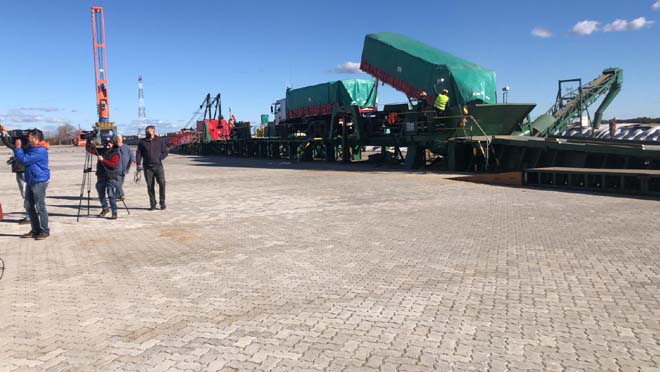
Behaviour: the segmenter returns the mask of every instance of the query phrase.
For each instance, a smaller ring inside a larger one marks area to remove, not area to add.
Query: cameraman
[[[165,189],[166,183],[162,160],[168,156],[166,144],[155,133],[155,127],[152,125],[148,125],[145,131],[146,138],[140,140],[136,151],[137,167],[138,172],[142,170],[142,161],[144,158],[144,174],[148,189],[148,193],[150,201],[150,210],[156,210],[155,187],[155,181],[159,186],[159,194],[160,210],[166,210],[165,197]]]
[[[29,216],[32,228],[30,232],[23,235],[22,238],[34,238],[37,240],[43,240],[49,237],[50,230],[48,224],[48,215],[45,202],[46,196],[46,191],[50,178],[50,172],[48,166],[48,143],[44,140],[42,131],[36,129],[28,130],[27,136],[28,146],[25,152],[22,147],[22,141],[18,138],[15,143],[14,155],[17,161],[25,167],[26,189],[25,197],[27,204],[27,212]],[[3,135],[6,131],[6,128],[2,127]]]
[[[27,214],[28,207],[27,202],[25,198],[26,184],[25,177],[25,168],[20,162],[19,164],[13,156],[9,159],[8,164],[11,164],[12,172],[16,174],[16,179],[23,201],[24,208],[26,212],[26,217],[21,219],[18,223],[22,225],[25,224],[30,224],[29,216]],[[11,139],[7,132],[6,128],[0,124],[0,130],[2,133],[2,141],[5,146],[12,150],[16,149],[15,148],[14,144],[11,143]]]
[[[120,162],[120,154],[112,138],[103,138],[103,149],[99,150],[93,146],[92,141],[88,141],[87,150],[90,153],[97,156],[98,161],[96,171],[97,178],[96,189],[102,206],[102,210],[97,217],[105,217],[111,210],[112,214],[110,219],[117,219],[117,214],[116,195],[118,174],[117,169]],[[108,198],[110,208],[108,208]]]

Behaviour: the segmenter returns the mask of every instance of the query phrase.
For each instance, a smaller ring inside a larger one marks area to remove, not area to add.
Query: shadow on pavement
[[[68,200],[73,200],[78,201],[81,199],[80,196],[48,196],[45,198],[49,199]],[[85,196],[82,198],[86,198],[86,196]]]
[[[21,220],[19,219],[10,219],[4,218],[6,219],[2,219],[0,222],[13,223],[17,223]]]
[[[380,162],[370,162],[366,160],[349,163],[335,162],[327,162],[319,160],[302,162],[277,159],[239,158],[228,156],[189,156],[195,164],[195,166],[213,166],[231,168],[251,168],[305,170],[320,171],[370,172],[386,172],[409,173],[442,173],[441,171],[433,169],[423,169],[411,171],[405,170],[402,165],[384,163]]]
[[[73,218],[77,218],[77,214],[70,214],[54,213],[50,213],[49,211],[48,216],[51,217],[64,217]],[[81,217],[83,217],[83,214],[81,214]]]

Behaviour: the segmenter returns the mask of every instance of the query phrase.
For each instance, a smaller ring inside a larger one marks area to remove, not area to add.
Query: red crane
[[[91,6],[91,14],[95,78],[96,101],[97,107],[98,119],[94,126],[100,137],[107,136],[113,136],[117,134],[116,126],[109,119],[109,106],[108,87],[107,68],[106,45],[104,17],[103,8],[100,6]],[[84,132],[80,132],[74,140],[74,145],[79,146],[85,146],[87,136]]]
[[[103,8],[99,6],[93,6],[91,9],[94,61],[95,73],[95,81],[97,102],[98,122],[109,122],[109,108],[108,87],[107,68],[106,47],[104,17]]]

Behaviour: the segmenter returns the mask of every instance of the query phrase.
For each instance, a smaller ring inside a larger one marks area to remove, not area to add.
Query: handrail
[[[487,170],[490,163],[489,160],[489,155],[492,142],[492,138],[486,133],[475,118],[471,115],[466,115],[465,118],[469,118],[477,127],[481,132],[482,134],[486,139],[487,145],[486,150],[484,153],[483,148],[481,148],[482,154],[483,152],[486,160],[486,168]],[[472,136],[470,136],[471,142],[473,142],[472,140]],[[478,142],[480,147],[482,143]],[[465,128],[463,125],[463,129],[465,130]]]

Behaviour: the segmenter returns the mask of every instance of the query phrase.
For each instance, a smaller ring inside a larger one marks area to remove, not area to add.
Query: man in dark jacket
[[[23,200],[24,209],[25,209],[27,214],[28,207],[25,197],[26,186],[25,177],[25,167],[20,163],[12,156],[8,161],[11,165],[12,173],[15,173],[16,179],[21,196]],[[0,130],[2,133],[2,141],[4,145],[13,151],[15,147],[13,143],[11,143],[11,139],[4,127],[0,125]],[[30,224],[29,216],[20,220],[19,219],[19,224]]]
[[[26,189],[25,197],[27,202],[27,212],[29,216],[32,228],[30,232],[23,235],[22,238],[34,238],[38,240],[48,239],[50,231],[48,223],[48,215],[45,202],[46,196],[46,191],[50,178],[50,173],[48,165],[48,143],[44,140],[42,132],[38,129],[28,130],[27,140],[29,145],[25,151],[22,147],[22,141],[19,139],[15,141],[14,158],[25,167]]]
[[[120,164],[120,154],[112,138],[103,139],[103,149],[98,150],[92,145],[87,146],[87,151],[92,154],[97,155],[97,166],[96,171],[97,179],[96,188],[102,208],[102,210],[97,217],[104,217],[111,211],[111,219],[117,219],[117,213],[116,194],[118,174],[118,168]]]
[[[118,168],[117,189],[117,199],[124,201],[125,196],[123,185],[124,185],[125,177],[129,172],[131,165],[135,165],[135,156],[128,145],[124,145],[122,136],[118,135],[116,138],[117,147],[120,155],[120,163]]]
[[[155,187],[155,181],[159,186],[159,194],[160,210],[166,210],[165,193],[165,187],[166,183],[162,160],[168,156],[166,144],[155,133],[155,127],[151,125],[146,128],[146,137],[139,142],[136,153],[136,160],[138,172],[144,169],[144,176],[147,184],[150,203],[150,210],[156,210]],[[143,163],[143,169],[141,166]]]

